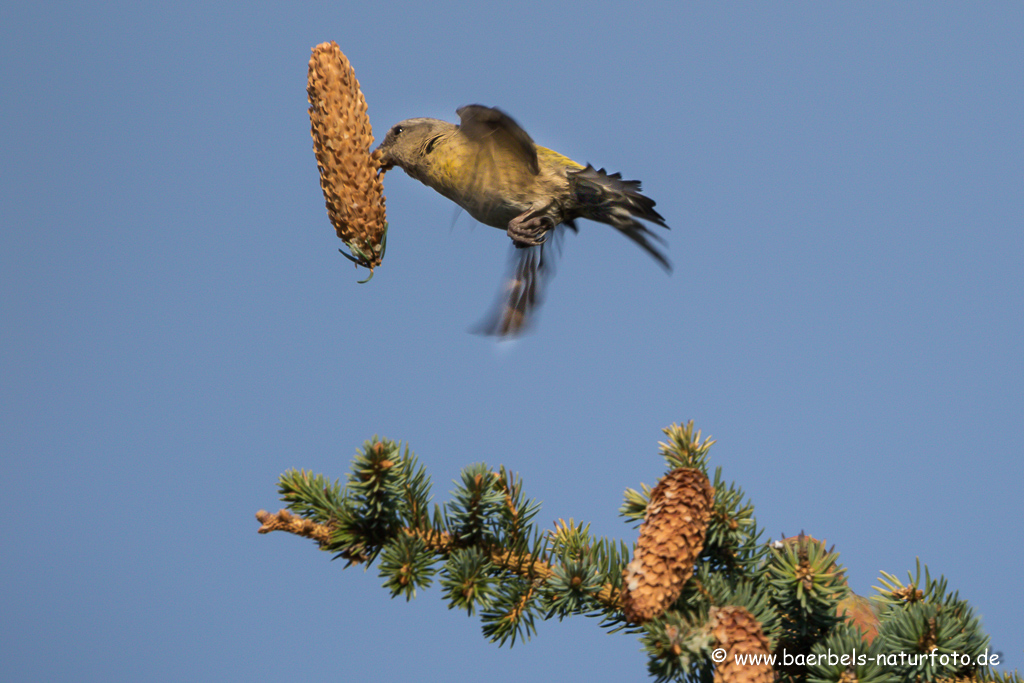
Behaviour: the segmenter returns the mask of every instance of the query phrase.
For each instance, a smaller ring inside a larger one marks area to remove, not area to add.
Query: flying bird
[[[668,229],[664,219],[654,208],[655,202],[642,194],[640,181],[621,179],[621,175],[581,164],[538,144],[510,117],[499,109],[476,104],[458,108],[459,124],[428,118],[411,118],[392,126],[379,146],[381,174],[396,166],[457,204],[482,223],[505,230],[516,248],[501,300],[480,331],[500,336],[515,336],[526,328],[543,297],[543,287],[552,270],[551,255],[544,252],[551,233],[559,236],[563,225],[577,232],[576,219],[585,218],[611,225],[653,257],[668,272],[672,264],[653,242],[664,243],[664,239],[638,220],[642,219]]]

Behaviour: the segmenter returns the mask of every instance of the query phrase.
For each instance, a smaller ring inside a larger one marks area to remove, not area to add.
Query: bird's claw
[[[553,219],[547,216],[535,216],[526,220],[519,216],[508,223],[507,233],[517,248],[526,248],[543,244],[547,238],[547,233],[555,227]]]

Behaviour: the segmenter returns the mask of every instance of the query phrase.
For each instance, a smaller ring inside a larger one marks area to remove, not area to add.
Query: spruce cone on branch
[[[764,634],[760,624],[746,609],[736,606],[712,607],[709,617],[709,626],[719,647],[726,651],[726,658],[716,665],[714,683],[771,683],[774,679],[774,672],[771,665],[763,662],[756,664],[751,663],[741,664],[735,661],[735,655],[766,655],[770,653],[768,641]]]
[[[693,468],[678,468],[664,476],[652,491],[634,557],[625,570],[623,576],[623,608],[626,619],[634,623],[642,623],[657,617],[676,600],[693,571],[694,564],[702,549],[713,504],[714,493],[705,473]]]

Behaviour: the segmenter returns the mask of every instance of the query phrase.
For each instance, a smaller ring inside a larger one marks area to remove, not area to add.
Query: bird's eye
[[[395,125],[390,131],[392,135],[397,136],[403,132],[403,127],[399,125]]]

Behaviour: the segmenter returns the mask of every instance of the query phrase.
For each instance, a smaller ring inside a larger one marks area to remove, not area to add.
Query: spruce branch
[[[768,544],[761,542],[753,505],[735,483],[726,481],[719,467],[709,481],[709,450],[712,443],[689,423],[667,427],[659,450],[669,467],[654,486],[626,490],[620,514],[641,529],[635,544],[593,535],[588,523],[559,519],[546,531],[535,523],[541,505],[526,496],[522,478],[504,469],[478,464],[464,468],[447,503],[431,505],[431,479],[407,445],[374,436],[357,449],[344,484],[304,470],[290,470],[279,476],[278,493],[287,507],[274,514],[259,510],[260,533],[283,531],[315,541],[318,547],[352,564],[379,562],[379,572],[390,595],[410,599],[437,580],[448,607],[480,615],[484,637],[509,646],[536,633],[537,621],[581,615],[600,618],[602,629],[637,634],[648,657],[648,671],[656,680],[696,683],[764,683],[775,680],[797,683],[936,683],[940,681],[1024,683],[1016,674],[995,675],[979,658],[991,645],[970,605],[919,562],[906,583],[884,571],[872,602],[851,592],[836,550],[805,534]],[[916,653],[921,657],[904,663],[832,665],[811,656],[855,649],[876,658]],[[736,655],[777,655],[776,665],[740,666],[729,662]],[[930,655],[955,653],[973,658],[945,664]],[[788,665],[778,657],[783,652],[801,659]],[[712,659],[712,652],[726,652],[726,660]]]
[[[256,519],[262,523],[257,533],[264,534],[280,530],[314,540],[322,546],[328,544],[330,537],[330,529],[328,525],[314,522],[310,519],[299,517],[292,514],[288,509],[283,509],[276,513],[270,513],[265,510],[261,510],[256,513]]]

